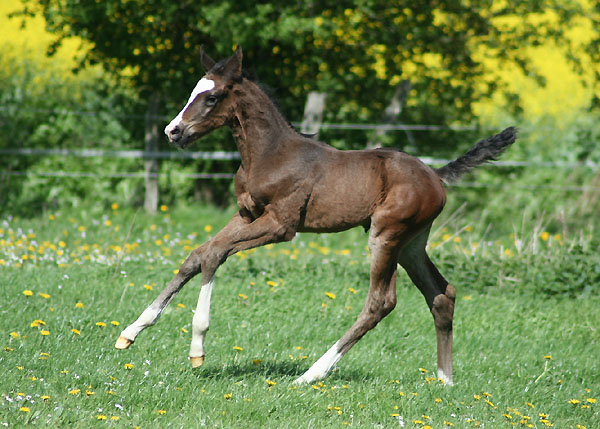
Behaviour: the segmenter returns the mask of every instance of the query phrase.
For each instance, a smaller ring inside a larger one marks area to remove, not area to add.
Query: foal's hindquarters
[[[364,306],[355,323],[297,382],[311,382],[327,375],[346,352],[365,334],[394,309],[396,302],[396,276],[398,263],[407,271],[408,275],[424,296],[433,316],[437,334],[438,376],[445,383],[452,384],[452,324],[455,294],[455,290],[440,274],[426,253],[427,238],[433,221],[441,211],[445,203],[445,191],[438,176],[428,167],[417,160],[404,154],[390,151],[381,151],[375,155],[381,160],[378,170],[381,176],[375,181],[382,187],[370,195],[377,195],[368,226],[370,230],[368,243],[371,256],[370,287]],[[354,180],[361,180],[360,173],[355,173]]]

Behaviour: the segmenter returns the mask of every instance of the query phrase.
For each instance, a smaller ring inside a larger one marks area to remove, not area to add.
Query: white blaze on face
[[[164,131],[167,136],[169,136],[171,131],[182,121],[183,115],[186,110],[192,103],[199,94],[213,89],[216,86],[213,80],[202,78],[197,84],[191,94],[186,105],[179,113],[167,126]]]

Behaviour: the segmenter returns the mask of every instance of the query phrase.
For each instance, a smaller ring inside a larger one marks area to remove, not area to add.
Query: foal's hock
[[[341,151],[297,133],[282,116],[269,98],[257,85],[242,74],[242,52],[239,46],[234,55],[218,64],[202,52],[202,65],[208,72],[197,84],[184,108],[164,130],[171,143],[181,148],[225,124],[232,130],[242,161],[235,178],[235,189],[239,210],[227,225],[211,239],[193,251],[167,286],[147,309],[121,333],[116,345],[120,350],[129,347],[143,329],[155,323],[163,310],[186,283],[197,274],[202,273],[201,289],[193,323],[192,341],[189,355],[193,368],[202,365],[205,356],[204,341],[209,325],[210,302],[216,269],[230,256],[238,252],[267,244],[291,240],[297,232],[337,232],[361,225],[369,232],[368,244],[371,253],[370,286],[364,306],[353,326],[314,364],[296,381],[309,382],[325,377],[348,350],[396,306],[396,266],[401,265],[423,295],[432,313],[437,334],[438,378],[452,384],[452,326],[456,292],[453,286],[444,279],[426,253],[426,245],[432,222],[444,207],[446,196],[442,182],[451,182],[478,165],[493,159],[516,140],[516,130],[511,128],[480,142],[464,155],[436,171],[403,152],[383,149],[354,151]]]

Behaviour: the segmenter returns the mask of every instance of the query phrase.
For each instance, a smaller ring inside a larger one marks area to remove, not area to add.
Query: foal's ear
[[[242,49],[240,45],[238,45],[235,52],[226,62],[224,66],[224,74],[233,79],[240,79],[242,76],[242,57],[243,59]]]
[[[200,49],[200,53],[201,63],[206,72],[207,72],[213,68],[216,63],[205,51],[203,46],[201,46]]]

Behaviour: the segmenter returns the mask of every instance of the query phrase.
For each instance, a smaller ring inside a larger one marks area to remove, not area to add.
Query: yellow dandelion
[[[237,351],[242,351],[245,350],[241,347],[237,346],[233,346],[233,349]]]
[[[17,332],[11,332],[9,335],[13,338],[19,338],[20,336],[21,335]]]
[[[568,401],[570,404],[575,405],[579,404],[581,401],[576,399],[572,399]]]
[[[227,400],[231,399],[233,395],[231,394],[233,393],[228,393],[224,395],[224,399],[228,399]]]
[[[111,209],[113,210],[117,210],[119,208],[119,204],[118,203],[114,203],[111,205]]]
[[[550,234],[547,232],[542,232],[540,235],[541,240],[546,241],[550,238]]]
[[[95,395],[95,392],[91,390],[86,390],[85,392],[87,396],[91,396]]]
[[[160,209],[163,212],[167,212],[168,210],[168,206],[166,205],[162,205],[161,204]]]
[[[419,368],[419,371],[424,374],[425,373],[429,372],[428,371],[428,370],[423,368]]]
[[[115,320],[111,321],[111,323],[110,321],[111,325],[115,326],[119,326],[120,324],[121,323]]]
[[[103,415],[97,415],[97,420],[107,420],[107,416]]]
[[[357,292],[354,288],[350,287],[349,289],[348,287],[348,291],[353,294],[356,294]]]
[[[105,322],[96,322],[95,325],[99,327],[103,327],[102,328],[107,326]]]
[[[185,305],[181,303],[178,303],[177,306],[179,308],[183,308],[181,309],[185,308]]]
[[[179,330],[183,333],[188,333],[188,330],[185,328],[183,327]]]
[[[28,297],[33,295],[34,294],[33,291],[29,290],[25,290],[21,293],[24,293],[22,294]]]
[[[42,298],[47,299],[48,299],[52,296],[46,293],[42,293],[40,292],[39,294]]]
[[[441,403],[442,401],[442,399],[440,398],[436,398],[435,401],[437,403]]]
[[[32,322],[31,321],[30,327],[34,327],[45,326],[46,324],[43,320],[37,319]]]
[[[106,220],[104,223],[104,225],[108,227],[112,226],[112,222],[110,220]]]
[[[128,370],[129,370],[133,369],[134,365],[130,363],[126,363],[125,365],[124,363],[124,368]]]
[[[50,335],[50,331],[46,330],[42,330],[41,332],[40,330],[40,334],[44,336],[46,336]]]
[[[496,406],[490,401],[486,399],[485,402],[488,405],[493,408],[496,408]]]
[[[272,286],[270,287],[274,287],[278,285],[278,283],[274,281],[267,281],[267,285]]]
[[[326,292],[325,295],[329,298],[333,300],[336,299],[336,295],[330,292]]]
[[[454,424],[453,423],[448,421],[444,421],[443,423],[445,426],[454,427]]]
[[[77,302],[75,305],[76,308],[83,308],[86,306],[81,302]]]
[[[77,395],[82,391],[79,389],[73,389],[69,391],[68,390],[68,394],[73,395]]]
[[[204,231],[208,233],[210,233],[212,231],[213,227],[211,225],[207,225],[204,227]]]
[[[30,413],[28,412],[30,412],[30,408],[28,407],[22,407],[19,410],[22,412]]]
[[[270,380],[266,380],[267,385],[270,387],[271,387],[277,384],[276,382]]]
[[[254,365],[259,365],[264,361],[261,359],[254,359],[253,362]]]
[[[153,286],[146,284],[144,284],[144,287],[145,289],[150,291],[153,290]]]
[[[113,421],[117,421],[121,419],[120,418],[119,416],[111,416],[111,420]]]
[[[545,354],[544,359],[548,360],[552,360],[553,359],[552,355],[546,355]]]
[[[52,397],[48,395],[42,395],[40,398],[45,401],[49,400]]]
[[[166,414],[166,410],[162,409],[158,409],[160,410],[157,410],[157,413],[161,415],[165,415]]]
[[[242,293],[239,293],[238,295],[241,299],[246,300],[248,299],[248,296]]]
[[[597,402],[595,398],[588,398],[585,400],[589,403],[595,404]]]

